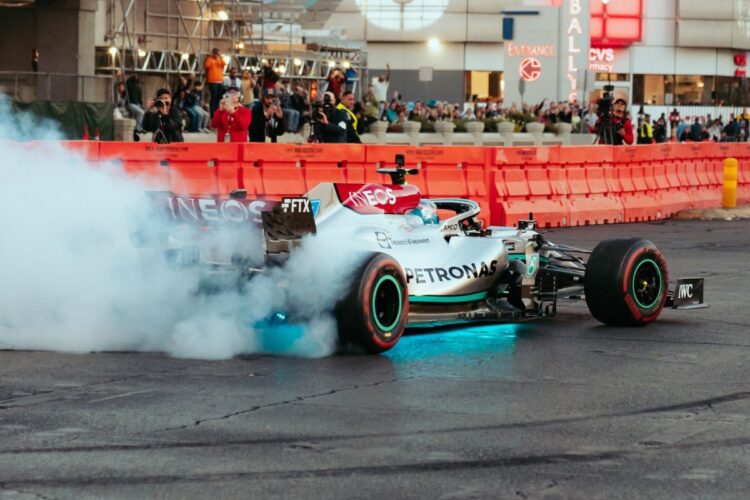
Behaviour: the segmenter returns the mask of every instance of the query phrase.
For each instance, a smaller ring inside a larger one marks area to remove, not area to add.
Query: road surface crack
[[[270,403],[262,405],[258,405],[219,416],[201,419],[196,420],[190,424],[156,430],[152,432],[166,432],[196,427],[208,422],[226,420],[236,416],[242,415],[269,408],[303,402],[308,400],[332,395],[343,392],[347,392],[366,388],[370,388],[385,384],[388,384],[413,379],[417,377],[408,377],[404,378],[396,378],[367,384],[351,386],[303,396],[299,396],[291,399]]]

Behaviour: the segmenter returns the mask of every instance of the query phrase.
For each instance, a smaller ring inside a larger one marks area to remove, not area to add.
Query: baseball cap
[[[227,92],[231,92],[233,91],[238,92],[241,90],[236,86],[230,86],[227,88]]]
[[[264,88],[263,95],[264,97],[269,96],[273,97],[277,95],[276,94],[275,89],[271,88],[266,88],[265,90]]]
[[[614,101],[615,104],[622,103],[627,105],[627,101],[626,100],[622,98],[619,98]]]

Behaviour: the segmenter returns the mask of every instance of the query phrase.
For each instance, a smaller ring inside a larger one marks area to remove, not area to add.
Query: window
[[[750,84],[748,79],[739,77],[728,77],[720,76],[715,79],[714,101],[717,105],[746,106],[750,106]]]
[[[369,22],[381,28],[397,31],[412,31],[422,29],[429,26],[442,17],[448,5],[449,0],[411,0],[407,1],[381,0],[356,0],[357,7],[365,15]]]
[[[480,100],[478,101],[492,100],[502,98],[502,86],[503,72],[474,71],[470,71],[466,73],[466,100],[469,101]]]
[[[621,81],[630,81],[630,74],[604,73],[596,73],[596,81],[606,81],[611,80],[612,82]]]

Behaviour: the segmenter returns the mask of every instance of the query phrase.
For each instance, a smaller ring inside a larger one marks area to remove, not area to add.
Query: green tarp
[[[67,139],[82,139],[86,128],[88,128],[89,139],[93,139],[98,131],[101,140],[114,140],[114,104],[108,103],[86,103],[71,101],[54,102],[50,101],[37,101],[30,103],[14,102],[13,106],[16,111],[30,112],[40,117],[44,117],[57,122],[62,133]]]

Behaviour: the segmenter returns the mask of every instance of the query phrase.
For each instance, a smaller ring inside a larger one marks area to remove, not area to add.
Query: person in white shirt
[[[386,73],[372,79],[372,83],[374,94],[378,103],[379,118],[382,118],[385,108],[386,102],[388,98],[388,91],[390,80],[390,65],[386,63]]]
[[[234,87],[240,89],[242,88],[242,82],[241,78],[237,74],[237,68],[231,68],[228,76],[224,76],[223,86],[225,94],[229,88]]]

